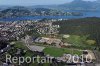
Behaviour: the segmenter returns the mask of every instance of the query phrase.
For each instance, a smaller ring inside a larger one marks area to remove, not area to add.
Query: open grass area
[[[25,45],[24,43],[20,41],[16,41],[15,43],[15,47],[20,48],[27,50],[29,50]]]
[[[63,48],[58,48],[48,47],[44,49],[44,53],[47,54],[48,54],[55,57],[59,57],[63,55],[64,54],[70,54],[75,55],[73,54],[81,55],[82,53],[82,51],[77,50],[73,49]]]
[[[25,57],[30,56],[30,57],[33,56],[34,53],[27,48],[24,43],[20,41],[16,41],[15,43],[15,47],[23,49],[27,51],[25,55]]]
[[[83,49],[81,50],[87,49],[91,50],[92,48],[93,50],[96,45],[97,44],[89,44],[87,43],[88,37],[88,35],[81,36],[75,35],[70,35],[70,37],[69,38],[65,38],[64,37],[63,42],[68,42],[66,43],[72,44],[72,48]],[[94,39],[93,41],[95,41]],[[89,41],[89,43],[90,43],[90,42]]]

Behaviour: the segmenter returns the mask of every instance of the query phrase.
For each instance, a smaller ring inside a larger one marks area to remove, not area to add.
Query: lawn
[[[83,52],[78,50],[72,49],[62,48],[58,48],[48,47],[44,49],[44,53],[47,54],[48,54],[55,57],[59,57],[66,53],[67,54],[72,54],[75,55],[73,54],[81,55],[82,53]]]
[[[15,47],[20,48],[27,50],[29,50],[25,45],[24,43],[20,41],[16,41],[15,43]]]

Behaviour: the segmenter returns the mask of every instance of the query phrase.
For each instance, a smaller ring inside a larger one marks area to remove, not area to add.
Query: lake
[[[96,12],[82,12],[83,14],[83,16],[25,16],[13,18],[6,18],[4,19],[0,18],[0,21],[12,21],[25,20],[39,20],[44,18],[51,19],[75,19],[89,17],[100,17],[100,12],[98,11]]]

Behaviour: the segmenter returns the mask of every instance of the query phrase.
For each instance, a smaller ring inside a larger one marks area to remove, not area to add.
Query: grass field
[[[64,54],[70,54],[75,55],[73,54],[81,55],[82,53],[83,52],[78,50],[72,49],[62,48],[58,48],[48,47],[44,49],[44,53],[47,54],[48,54],[55,57],[59,57],[63,55]]]
[[[16,41],[15,43],[15,47],[23,49],[27,51],[25,55],[25,57],[30,56],[30,57],[33,56],[33,52],[28,49],[24,44],[24,43],[20,41]]]

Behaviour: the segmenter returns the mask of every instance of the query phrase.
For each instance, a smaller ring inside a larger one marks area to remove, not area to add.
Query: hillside
[[[16,7],[11,7],[1,11],[0,13],[0,17],[4,18],[9,17],[13,17],[22,16],[31,15],[32,14],[31,11],[24,7],[18,7],[14,6]]]
[[[100,18],[93,17],[91,18],[87,18],[75,19],[64,21],[55,22],[54,24],[60,25],[60,29],[59,30],[60,32],[58,33],[63,34],[68,34],[81,35],[90,35],[91,38],[96,39],[97,39],[97,37],[100,37]],[[100,38],[99,38],[99,39],[100,39]]]
[[[20,6],[13,6],[15,7],[11,7],[4,10],[0,11],[0,18],[6,18],[11,17],[9,18],[17,17],[30,16],[81,16],[84,14],[80,12],[64,12],[60,10],[53,9],[45,8],[31,8]]]
[[[0,17],[3,18],[13,17],[11,18],[15,17],[28,16],[33,16],[42,15],[40,16],[44,15],[45,11],[48,15],[51,11],[55,11],[56,14],[56,10],[53,10],[45,8],[35,8],[33,9],[21,6],[13,6],[15,7],[11,7],[4,10],[0,11]]]

